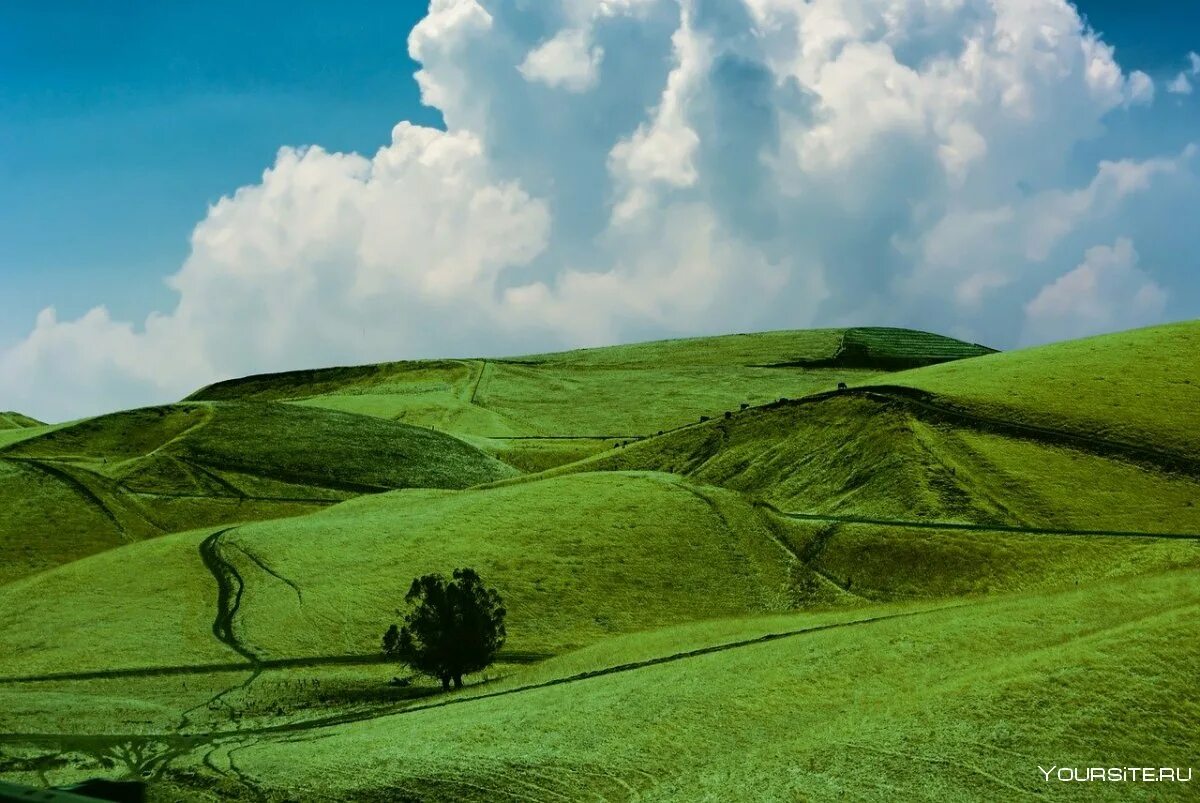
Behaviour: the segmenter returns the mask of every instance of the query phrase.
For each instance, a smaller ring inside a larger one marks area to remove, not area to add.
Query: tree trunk
[[[455,689],[462,689],[462,674],[455,674],[453,677]]]
[[[441,678],[442,690],[447,692],[450,688],[450,675],[442,675]]]

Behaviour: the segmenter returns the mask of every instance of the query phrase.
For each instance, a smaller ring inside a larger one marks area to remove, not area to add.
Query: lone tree
[[[462,675],[480,671],[490,665],[507,637],[504,622],[506,614],[502,599],[496,590],[485,588],[480,577],[472,568],[454,569],[452,580],[448,582],[442,574],[430,574],[414,579],[404,600],[412,606],[401,626],[391,625],[383,637],[383,651],[416,671],[440,679],[443,690],[448,690],[452,680],[456,689],[462,687]]]

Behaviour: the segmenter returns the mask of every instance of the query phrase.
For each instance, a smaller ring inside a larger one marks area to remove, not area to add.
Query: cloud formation
[[[535,3],[434,0],[408,39],[424,101],[443,112],[447,132],[400,123],[374,157],[285,147],[260,182],[222,199],[194,229],[190,256],[169,282],[179,295],[178,307],[134,326],[97,309],[73,322],[43,312],[28,339],[0,355],[0,404],[53,418],[178,397],[206,381],[237,374],[326,364],[454,354],[497,354],[683,334],[867,322],[934,328],[998,346],[1129,321],[1130,316],[1092,314],[1114,300],[1105,287],[1134,280],[1161,293],[1138,308],[1138,322],[1167,314],[1170,283],[1200,251],[1194,233],[1177,254],[1152,253],[1155,279],[1114,265],[1137,245],[1153,252],[1164,211],[1199,199],[1192,147],[1138,159],[1117,151],[1091,164],[1079,158],[1081,143],[1103,143],[1108,119],[1120,114],[1153,126],[1154,83],[1145,73],[1125,70],[1064,0],[551,0]],[[1063,298],[1087,290],[1089,301],[1072,307]],[[1052,313],[1074,323],[1055,329],[1043,320]],[[1097,243],[1114,243],[1111,257],[1095,256]]]
[[[1191,51],[1188,55],[1189,65],[1187,69],[1178,73],[1174,79],[1167,84],[1167,91],[1172,94],[1190,95],[1193,90],[1191,78],[1200,76],[1200,54]]]
[[[1139,257],[1129,239],[1120,238],[1113,246],[1098,246],[1088,250],[1082,263],[1043,288],[1026,306],[1024,341],[1031,343],[1088,336],[1114,330],[1144,326],[1161,320],[1167,301],[1167,294],[1145,271],[1138,268]]]

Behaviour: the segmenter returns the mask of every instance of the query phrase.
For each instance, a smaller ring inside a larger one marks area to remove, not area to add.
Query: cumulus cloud
[[[1083,250],[1123,234],[1148,247],[1164,288],[1200,254],[1196,233],[1174,227],[1163,237],[1162,217],[1199,199],[1192,148],[1130,159],[1124,143],[1106,139],[1106,122],[1120,114],[1152,127],[1154,84],[1144,73],[1129,71],[1063,0],[546,0],[435,0],[408,40],[424,102],[442,111],[446,132],[398,124],[389,143],[372,156],[285,147],[262,179],[215,204],[193,232],[191,254],[170,281],[179,303],[139,325],[115,320],[100,308],[72,322],[44,312],[27,340],[0,354],[0,403],[51,418],[176,397],[216,377],[332,363],[457,354],[518,352],[656,336],[866,322],[924,326],[1004,346],[1049,330],[1024,324],[1027,304],[1057,277],[1072,275]]]
[[[551,87],[560,87],[577,92],[585,91],[595,85],[604,49],[590,44],[585,31],[577,29],[568,29],[561,32],[529,52],[518,69],[528,80],[541,82]]]
[[[1147,325],[1161,320],[1167,301],[1166,291],[1138,266],[1139,257],[1130,239],[1119,238],[1113,246],[1098,246],[1088,250],[1082,263],[1043,288],[1025,307],[1024,341],[1035,343],[1049,340],[1082,337],[1110,331]]]

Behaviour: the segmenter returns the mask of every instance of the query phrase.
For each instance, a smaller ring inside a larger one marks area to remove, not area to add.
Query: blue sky
[[[0,5],[0,244],[0,344],[25,335],[39,309],[54,304],[64,316],[74,316],[101,302],[127,317],[169,305],[172,296],[162,282],[186,257],[189,233],[211,202],[260,176],[281,145],[320,143],[332,149],[372,151],[385,143],[391,127],[401,119],[439,126],[440,114],[421,105],[406,45],[407,33],[426,11],[420,2],[340,2],[332,14],[328,3],[130,2],[100,4],[68,1],[60,3],[19,2]]]
[[[622,0],[630,12],[581,13],[590,3],[443,0],[410,52],[409,33],[428,11],[426,2],[5,3],[0,8],[0,364],[34,387],[75,359],[62,349],[85,351],[86,374],[120,380],[116,356],[93,359],[101,343],[143,333],[151,313],[193,319],[175,310],[183,292],[165,281],[181,270],[196,300],[225,286],[248,311],[256,308],[247,265],[205,251],[190,258],[189,237],[199,223],[219,233],[208,206],[241,187],[256,187],[282,147],[316,144],[329,153],[411,152],[390,134],[399,121],[444,129],[472,160],[465,178],[405,173],[405,187],[476,185],[508,199],[482,218],[472,205],[472,231],[493,232],[486,247],[427,252],[422,232],[358,240],[319,239],[330,252],[317,267],[297,267],[288,286],[340,284],[322,272],[329,261],[375,290],[381,309],[417,295],[401,267],[409,258],[449,266],[421,281],[423,302],[404,313],[410,324],[350,343],[343,334],[367,314],[360,300],[336,311],[297,303],[295,314],[330,320],[294,350],[273,346],[246,360],[205,329],[219,317],[201,308],[187,331],[204,345],[193,357],[195,379],[130,378],[128,396],[99,389],[80,410],[159,399],[218,375],[331,361],[544,348],[705,331],[865,322],[926,326],[1004,346],[1200,314],[1200,281],[1185,260],[1200,250],[1183,204],[1196,200],[1187,144],[1200,138],[1200,73],[1190,96],[1166,91],[1200,47],[1200,6],[1091,0],[1078,9],[1115,50],[1119,81],[1088,107],[1068,112],[1083,90],[1029,83],[1021,91],[1039,92],[1022,125],[1046,128],[1046,164],[1026,158],[1004,189],[1002,162],[1044,138],[973,116],[964,127],[930,106],[927,143],[905,143],[891,164],[861,158],[838,180],[831,177],[837,158],[810,112],[815,102],[827,119],[856,113],[831,85],[805,85],[804,68],[783,79],[789,45],[743,35],[757,24],[736,0],[688,0],[690,20],[684,23],[676,0]],[[1097,195],[1044,254],[1037,244],[990,264],[947,233],[1008,215],[1030,220],[1095,182]],[[909,28],[884,35],[907,68],[972,32],[971,21],[989,13],[983,0],[966,0],[977,9],[940,20],[914,13]],[[776,187],[760,174],[760,151],[778,149],[782,119],[812,125],[806,147],[825,148],[826,173],[799,166],[795,187]],[[668,73],[685,57],[671,50],[671,36],[682,24],[720,51],[688,93],[680,120],[664,112]],[[737,264],[726,291],[658,297],[651,265],[712,260],[711,275]],[[1070,309],[1064,293],[1099,270],[1117,287],[1146,301],[1141,311]],[[481,314],[478,332],[445,325],[439,339],[426,335],[452,306],[441,285],[505,301]],[[1143,164],[1149,191],[1119,189],[1105,201],[1104,159]],[[945,225],[917,225],[912,197],[881,197],[899,181],[939,188],[924,203]],[[633,132],[698,136],[699,147],[682,159],[657,154]],[[37,390],[0,390],[0,407],[35,403],[55,415],[77,410]],[[683,231],[679,247],[617,227],[630,208],[654,229]],[[301,238],[313,220],[257,208],[282,239]],[[1032,32],[1056,25],[1079,40],[1052,0],[1037,0]],[[845,191],[843,211],[818,225],[821,210],[793,198]],[[384,191],[404,219],[424,215],[426,194]],[[105,337],[60,326],[103,305]],[[301,163],[309,187],[336,180],[310,159]],[[1031,320],[1031,310],[1067,311],[1072,327]],[[49,306],[57,316],[33,344],[34,319]],[[1136,70],[1154,80],[1153,103],[1137,95]],[[949,147],[973,165],[964,180],[944,155]],[[435,221],[467,219],[448,196]],[[1002,259],[1029,259],[1038,269],[1010,274]],[[951,275],[953,261],[979,261],[972,276]],[[414,72],[425,64],[429,105],[423,105]],[[884,121],[877,142],[895,143],[899,134]],[[250,244],[254,234],[232,229],[221,236]],[[859,304],[863,288],[895,288]],[[981,132],[987,155],[975,153],[973,132]],[[757,108],[739,106],[762,86]],[[883,278],[855,265],[886,265]],[[955,285],[953,300],[929,290]],[[775,307],[755,303],[764,295],[782,299]],[[93,393],[85,383],[63,399]],[[454,266],[475,260],[465,279]],[[282,330],[244,337],[283,338]]]

